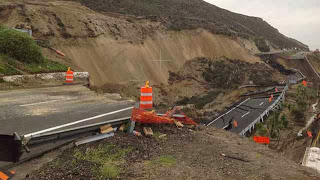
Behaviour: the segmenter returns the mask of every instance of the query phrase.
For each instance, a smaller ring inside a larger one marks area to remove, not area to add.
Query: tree
[[[277,137],[280,138],[280,130],[284,129],[287,124],[288,126],[288,124],[284,115],[281,116],[281,119],[280,117],[280,113],[278,112],[276,112],[268,119],[267,126],[269,133],[270,137],[275,138]]]
[[[254,41],[258,49],[262,52],[270,52],[270,48],[267,44],[265,39],[262,37],[256,37],[255,36]]]

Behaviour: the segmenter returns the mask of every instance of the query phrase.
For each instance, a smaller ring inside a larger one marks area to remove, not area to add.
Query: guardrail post
[[[130,120],[129,124],[128,133],[130,133],[130,134],[134,131],[135,125],[135,121]]]

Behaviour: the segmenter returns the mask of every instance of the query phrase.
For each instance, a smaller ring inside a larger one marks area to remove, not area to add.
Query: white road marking
[[[24,135],[25,138],[28,138],[33,136],[36,135],[44,133],[55,130],[66,127],[81,123],[87,121],[99,118],[110,115],[125,111],[133,108],[134,107],[129,107],[127,108],[126,108],[111,112],[103,114],[88,118],[80,120],[70,123],[61,125],[46,129],[36,132]]]
[[[243,104],[249,100],[251,99],[249,98],[245,100],[239,104],[235,107],[230,110],[222,115],[221,115],[214,120],[212,121],[208,124],[205,126],[209,126],[216,121],[225,115],[229,113]]]
[[[264,103],[263,101],[262,104],[261,102],[259,106],[263,105]]]
[[[63,99],[60,100],[54,100],[41,102],[28,104],[20,105],[18,106],[23,107],[32,106],[42,104],[50,103],[60,101]]]
[[[242,115],[242,117],[240,118],[242,118],[250,113],[250,112],[249,110],[246,114]]]

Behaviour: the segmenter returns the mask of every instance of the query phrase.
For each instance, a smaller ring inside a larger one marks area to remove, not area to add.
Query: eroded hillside
[[[215,34],[222,34],[230,36],[249,38],[257,37],[261,36],[270,41],[275,48],[292,48],[297,47],[303,49],[308,49],[308,47],[300,42],[282,35],[278,30],[270,25],[262,19],[257,17],[252,17],[235,13],[229,11],[210,4],[202,0],[136,0],[135,1],[129,0],[116,1],[114,0],[101,0],[97,1],[85,0],[71,0],[74,1],[78,1],[92,9],[106,13],[111,13],[129,14],[139,16],[143,16],[154,21],[161,21],[168,29],[175,30],[180,30],[202,28],[207,30]]]
[[[165,22],[151,19],[147,17],[112,14],[100,14],[76,2],[66,1],[41,1],[26,0],[22,1],[6,1],[0,5],[0,23],[10,27],[20,27],[32,29],[34,38],[47,42],[67,55],[63,60],[74,64],[75,69],[79,68],[89,72],[91,76],[91,85],[101,86],[106,83],[125,83],[130,81],[141,82],[147,79],[154,83],[167,83],[169,75],[169,71],[175,71],[181,67],[186,61],[199,57],[217,57],[224,56],[231,59],[237,59],[251,63],[262,62],[258,57],[252,56],[256,53],[259,52],[253,41],[239,37],[215,34],[203,27],[184,28],[177,31],[169,28]],[[57,55],[48,53],[54,59],[61,59]],[[168,61],[159,62],[160,59]]]

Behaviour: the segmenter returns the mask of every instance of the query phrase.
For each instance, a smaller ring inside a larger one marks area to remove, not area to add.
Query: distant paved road
[[[0,91],[0,134],[12,134],[17,131],[20,135],[23,134],[31,133],[56,126],[89,118],[121,109],[132,107],[134,103],[127,101],[120,100],[115,96],[99,95],[82,86],[63,86],[57,87],[32,89]],[[90,120],[73,126],[73,127],[118,118],[130,116],[131,112],[130,109],[122,112]]]
[[[260,97],[256,97],[248,98],[246,100],[239,102],[224,113],[220,116],[219,116],[215,119],[207,123],[207,126],[214,126],[218,128],[222,128],[235,133],[239,134],[250,125],[259,117],[260,117],[262,113],[274,103],[277,98],[275,91],[275,87],[271,87],[273,88],[268,88],[264,91],[260,91],[261,94]],[[269,96],[274,93],[274,97],[270,103],[269,101]],[[282,91],[284,87],[278,87],[277,86],[278,92]],[[238,122],[237,123],[237,127],[234,126],[234,121]],[[265,97],[261,97],[262,94]]]
[[[270,103],[268,98],[256,98],[247,100],[247,101],[236,108],[229,113],[215,120],[211,125],[216,127],[219,128],[226,128],[230,122],[232,126],[230,130],[228,131],[234,132],[239,134],[239,133],[247,127],[256,119],[275,101],[276,97],[271,101]],[[238,125],[237,127],[234,127],[233,124],[234,121],[236,121]]]

